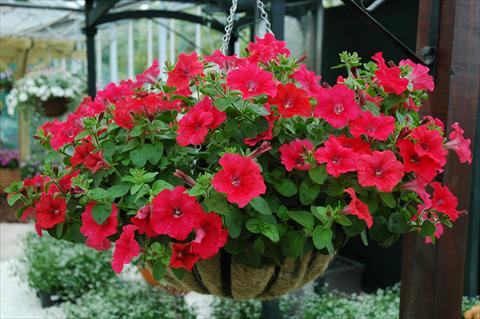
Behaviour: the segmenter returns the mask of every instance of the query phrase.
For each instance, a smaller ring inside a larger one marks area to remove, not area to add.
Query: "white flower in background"
[[[18,97],[18,99],[20,102],[24,102],[27,101],[28,97],[28,96],[25,92],[21,92]]]
[[[23,79],[16,81],[14,87],[6,98],[7,110],[8,114],[14,114],[16,108],[33,108],[35,99],[44,102],[54,97],[64,97],[70,100],[74,100],[84,94],[86,90],[84,81],[82,81],[83,77],[75,76],[65,71],[52,70],[28,73]]]

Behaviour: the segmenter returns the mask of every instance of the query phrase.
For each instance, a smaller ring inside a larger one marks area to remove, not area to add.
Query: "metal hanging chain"
[[[229,15],[227,18],[227,23],[225,27],[225,33],[222,38],[223,43],[221,49],[221,50],[223,54],[227,54],[229,44],[233,27],[234,20],[237,7],[237,0],[232,0],[232,4],[229,11]]]
[[[265,12],[264,3],[260,0],[256,0],[256,4],[258,9],[259,9],[261,18],[265,22],[266,32],[274,34],[273,33],[271,29],[271,24],[268,18],[268,15],[266,11]]]

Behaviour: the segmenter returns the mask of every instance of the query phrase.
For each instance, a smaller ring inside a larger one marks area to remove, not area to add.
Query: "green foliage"
[[[58,241],[46,234],[41,238],[31,232],[25,239],[25,258],[24,262],[27,270],[27,278],[30,286],[35,289],[48,293],[58,294],[62,299],[75,301],[74,300],[91,290],[104,288],[116,281],[116,276],[112,269],[110,264],[111,258],[111,252],[99,252],[83,245],[70,243],[65,241]]]
[[[83,295],[73,303],[68,303],[61,306],[67,314],[67,318],[78,319],[88,319],[92,318],[101,319],[123,318],[134,319],[194,319],[195,316],[190,308],[186,304],[183,298],[171,296],[142,282],[118,282],[99,290],[91,291]]]

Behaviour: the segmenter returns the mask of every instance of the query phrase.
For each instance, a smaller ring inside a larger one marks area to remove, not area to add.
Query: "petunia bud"
[[[248,157],[249,157],[252,159],[254,159],[258,157],[264,153],[268,152],[272,148],[269,142],[265,141],[261,143],[260,146],[251,153],[250,153]]]
[[[192,187],[193,187],[196,185],[196,181],[191,177],[187,175],[187,174],[180,170],[176,169],[174,173],[173,174],[174,176],[179,178],[183,180],[186,184]]]

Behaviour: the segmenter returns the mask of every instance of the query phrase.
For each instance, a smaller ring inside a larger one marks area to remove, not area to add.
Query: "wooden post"
[[[436,65],[436,89],[430,96],[430,102],[425,111],[447,122],[446,130],[450,132],[450,124],[458,121],[465,130],[465,136],[472,139],[472,146],[480,142],[474,140],[476,121],[478,117],[480,82],[480,39],[478,33],[480,26],[480,1],[464,0],[440,0]],[[464,282],[464,272],[468,219],[468,215],[464,215],[457,220],[453,229],[447,229],[437,244],[433,245],[424,244],[423,239],[417,236],[409,235],[404,239],[400,319],[423,318],[449,319],[460,317]],[[472,167],[464,164],[460,164],[454,155],[449,157],[442,180],[458,198],[460,209],[468,209],[471,193]],[[436,13],[432,11],[436,0],[420,0],[417,49],[419,53],[421,48],[429,44],[430,18]]]

